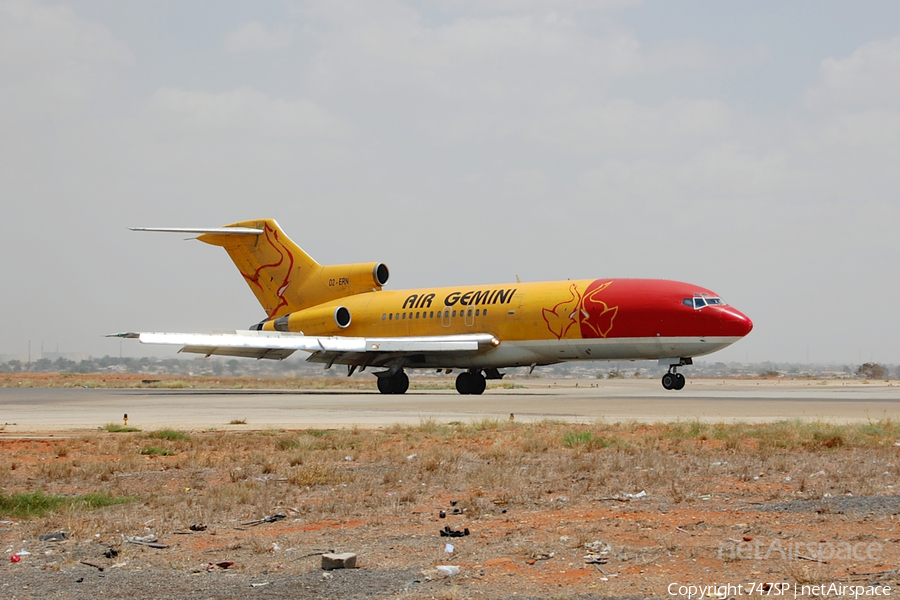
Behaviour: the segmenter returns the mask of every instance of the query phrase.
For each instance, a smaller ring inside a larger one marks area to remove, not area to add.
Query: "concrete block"
[[[324,570],[347,569],[355,568],[357,555],[354,553],[346,553],[332,554],[330,553],[322,555],[321,568]]]

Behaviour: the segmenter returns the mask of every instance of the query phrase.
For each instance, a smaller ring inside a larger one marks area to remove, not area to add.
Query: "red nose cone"
[[[725,307],[720,314],[720,321],[722,329],[722,335],[728,337],[744,337],[752,330],[753,326],[752,321],[746,316],[739,311],[731,307]]]

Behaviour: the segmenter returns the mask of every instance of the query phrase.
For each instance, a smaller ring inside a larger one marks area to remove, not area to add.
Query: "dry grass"
[[[372,390],[376,389],[376,380],[371,378],[321,377],[269,378],[218,376],[201,376],[153,375],[151,380],[140,374],[68,373],[0,373],[0,387],[39,388],[51,387],[72,388],[157,389],[327,389],[354,390],[359,389]],[[454,384],[422,382],[416,381],[412,389],[450,389]]]
[[[337,548],[342,538],[378,565],[443,564],[441,526],[472,527],[472,536],[458,539],[454,561],[494,573],[485,560],[505,556],[516,565],[517,578],[496,575],[518,587],[523,570],[568,577],[580,565],[586,543],[604,539],[614,545],[607,570],[619,572],[617,594],[642,594],[626,580],[643,581],[646,570],[716,566],[719,544],[748,530],[753,539],[768,540],[783,536],[804,541],[821,539],[823,528],[860,540],[894,538],[897,533],[875,530],[889,524],[845,519],[845,515],[809,512],[800,530],[795,515],[758,519],[740,509],[757,502],[895,493],[892,486],[900,472],[894,442],[900,438],[900,428],[890,420],[843,426],[797,421],[756,425],[683,422],[649,425],[637,423],[610,424],[520,423],[494,419],[447,423],[426,419],[416,426],[396,425],[378,430],[343,430],[98,433],[65,439],[0,439],[0,483],[4,497],[23,497],[38,490],[48,497],[76,499],[91,491],[101,498],[129,498],[130,504],[105,506],[67,500],[38,514],[0,508],[0,520],[14,516],[19,522],[6,535],[22,541],[52,531],[69,531],[72,546],[98,538],[115,544],[123,536],[151,532],[183,546],[156,554],[126,545],[118,547],[127,560],[155,560],[169,568],[195,568],[219,555],[260,569],[306,569],[316,559],[292,560],[286,548]],[[762,565],[733,560],[726,568],[747,578],[751,569],[776,567],[793,582],[818,582],[837,576],[832,566],[804,561]],[[452,580],[442,581],[428,595],[470,596]],[[289,515],[285,522],[253,528],[241,524],[277,513]],[[210,530],[201,536],[169,535],[194,523],[208,524]],[[455,501],[463,516],[437,517]],[[646,491],[648,499],[630,502],[628,495]]]
[[[88,435],[60,442],[24,441],[6,447],[0,462],[0,483],[7,493],[93,491],[114,496],[137,496],[149,507],[165,508],[168,520],[182,524],[198,514],[227,521],[252,512],[271,512],[283,504],[318,518],[370,515],[375,511],[393,514],[429,499],[459,498],[473,516],[499,505],[527,508],[545,507],[561,498],[590,496],[601,498],[643,491],[679,504],[719,490],[761,480],[791,483],[773,487],[769,498],[820,498],[826,495],[891,493],[886,484],[898,476],[892,441],[900,437],[898,425],[887,421],[853,425],[789,422],[758,425],[728,425],[693,422],[657,425],[613,424],[578,425],[550,423],[525,424],[491,419],[451,424],[426,421],[417,426],[394,426],[381,430],[313,430],[294,432],[221,432],[188,434],[172,431]],[[47,453],[41,461],[28,460],[37,450]],[[828,471],[821,469],[823,453],[828,457]]]

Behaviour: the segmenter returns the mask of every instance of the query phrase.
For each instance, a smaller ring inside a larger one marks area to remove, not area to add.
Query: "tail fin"
[[[197,239],[209,244],[224,247],[270,319],[279,317],[339,298],[364,292],[380,290],[388,278],[387,268],[379,263],[325,266],[319,264],[299,247],[283,232],[274,219],[264,219],[230,224],[221,229],[202,232]]]
[[[269,317],[274,318],[300,309],[303,302],[302,296],[293,291],[302,288],[306,281],[321,272],[321,266],[287,237],[273,219],[232,223],[223,229],[234,228],[251,231],[248,233],[235,234],[220,232],[203,233],[196,239],[212,245],[221,246],[226,250]]]

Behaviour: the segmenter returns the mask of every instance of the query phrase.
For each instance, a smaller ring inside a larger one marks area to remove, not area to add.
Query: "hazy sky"
[[[756,327],[749,337],[715,356],[724,361],[900,362],[900,2],[533,0],[187,2],[152,0],[51,2],[0,0],[0,274],[1,354],[24,354],[28,348],[117,355],[120,344],[101,335],[122,330],[206,331],[245,328],[265,316],[224,251],[177,235],[129,233],[126,226],[217,226],[245,219],[274,217],[297,243],[323,264],[379,260],[391,266],[391,287],[606,277],[670,278],[710,287],[753,319]],[[147,352],[135,343],[123,347],[127,356]]]

